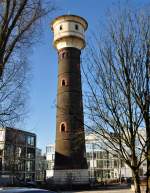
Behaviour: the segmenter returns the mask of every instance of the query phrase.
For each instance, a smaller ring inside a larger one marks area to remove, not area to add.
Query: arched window
[[[62,30],[62,25],[60,25],[59,29]]]
[[[63,79],[61,82],[61,86],[66,86],[66,81]]]
[[[65,52],[63,52],[62,55],[62,59],[66,58],[65,57]]]
[[[64,123],[61,123],[60,127],[60,131],[63,132],[67,131],[66,130],[66,123],[62,122]]]
[[[75,29],[78,30],[79,28],[79,27],[76,23],[75,25]]]

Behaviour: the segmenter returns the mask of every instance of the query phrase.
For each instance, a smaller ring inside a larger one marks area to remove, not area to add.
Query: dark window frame
[[[59,27],[59,30],[62,30],[63,28],[61,24]]]
[[[78,30],[79,30],[79,28],[78,24],[75,24],[75,29]]]

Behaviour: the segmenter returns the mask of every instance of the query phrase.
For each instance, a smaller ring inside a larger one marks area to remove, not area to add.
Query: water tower
[[[85,48],[85,39],[84,34],[86,30],[88,25],[85,19],[79,16],[73,15],[65,15],[57,17],[51,24],[51,28],[54,33],[54,46],[57,50],[58,54],[58,79],[57,102],[56,131],[55,157],[54,170],[54,180],[56,184],[64,184],[70,182],[74,184],[88,184],[88,170],[86,157],[85,144],[84,122],[83,113],[82,90],[81,82],[80,61],[81,49]]]

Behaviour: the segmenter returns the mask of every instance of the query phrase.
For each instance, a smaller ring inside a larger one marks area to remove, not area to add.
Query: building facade
[[[117,155],[115,156],[113,156],[107,151],[102,150],[97,144],[88,141],[88,143],[86,140],[86,151],[87,151],[86,155],[88,166],[89,179],[92,181],[92,180],[103,181],[109,179],[119,179],[119,176],[121,171],[120,164],[120,160]],[[46,158],[47,162],[46,179],[52,178],[54,174],[54,168],[55,150],[55,145],[48,145],[46,148]]]
[[[38,148],[36,148],[36,155],[35,162],[36,160],[35,164],[35,168],[36,176],[35,180],[38,181],[45,181],[46,177],[46,156],[42,154],[42,150]]]
[[[86,156],[88,165],[88,169],[89,177],[90,181],[97,181],[102,182],[100,181],[115,180],[121,180],[121,178],[125,178],[132,177],[132,172],[130,168],[124,163],[122,161],[116,153],[112,152],[112,150],[104,148],[99,139],[96,135],[91,134],[86,136]],[[55,145],[48,145],[46,148],[46,157],[47,163],[46,178],[52,178],[54,173],[54,169],[55,149]],[[140,176],[144,176],[147,168],[146,161],[142,163],[142,164],[139,171],[140,171]]]
[[[46,179],[51,178],[53,177],[54,173],[54,167],[55,153],[55,145],[50,145],[46,146],[46,161],[47,165],[46,170]]]
[[[87,149],[87,154],[86,152],[87,158],[89,171],[89,175],[91,180],[104,181],[110,179],[119,179],[121,171],[121,163],[119,158],[118,155],[114,154],[113,154],[109,151],[108,151],[101,149],[99,145],[95,143],[87,141],[86,145]]]
[[[12,179],[19,181],[31,181],[35,180],[35,165],[36,145],[36,135],[33,133],[27,132],[22,130],[11,128],[6,128],[0,128],[0,181],[9,181]]]

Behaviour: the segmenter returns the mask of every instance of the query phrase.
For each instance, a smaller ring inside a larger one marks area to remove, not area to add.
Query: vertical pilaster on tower
[[[56,135],[55,155],[54,174],[54,180],[56,184],[63,184],[67,183],[71,180],[73,184],[87,184],[89,180],[88,175],[88,170],[86,156],[85,145],[84,122],[83,114],[82,93],[81,79],[80,66],[80,57],[81,51],[85,46],[85,42],[84,33],[86,30],[88,25],[85,19],[81,17],[74,15],[64,15],[55,19],[52,23],[51,27],[54,34],[54,46],[58,52],[58,61],[59,65],[58,76],[57,104]]]

